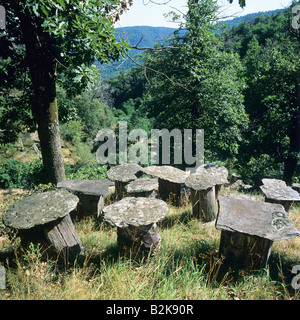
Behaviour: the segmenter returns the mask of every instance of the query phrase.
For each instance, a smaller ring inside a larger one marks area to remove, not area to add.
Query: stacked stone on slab
[[[222,185],[228,182],[227,178],[228,172],[226,168],[222,166],[210,165],[205,164],[196,169],[196,173],[192,174],[187,178],[185,183],[187,187],[189,187],[191,191],[191,198],[193,215],[198,218],[204,222],[209,222],[215,220],[217,215],[217,205],[216,201],[218,197],[219,192]]]
[[[122,253],[129,254],[133,258],[135,258],[155,253],[160,248],[161,240],[158,230],[157,224],[166,214],[168,210],[167,204],[162,200],[152,198],[136,197],[127,197],[104,208],[102,214],[104,221],[117,228],[118,240],[118,244],[119,248]]]
[[[296,191],[290,187],[288,187],[284,181],[276,179],[262,179],[262,181],[263,185],[259,187],[265,196],[265,200],[266,202],[282,204],[287,212],[288,212],[291,206],[294,202],[300,202],[300,194]]]
[[[129,183],[125,186],[125,190],[128,195],[134,197],[155,197],[157,189],[158,189],[158,179],[156,178],[140,178]]]
[[[128,183],[141,177],[143,173],[142,172],[142,167],[137,164],[131,163],[125,163],[113,167],[107,171],[107,177],[112,181],[114,181],[115,185],[115,189],[116,199],[118,200],[122,199],[126,192],[125,187]]]
[[[75,194],[79,199],[77,207],[77,216],[80,218],[87,216],[93,216],[98,217],[104,205],[104,195],[109,193],[109,189],[113,184],[112,182],[104,179],[98,179],[96,180],[65,180],[58,183],[58,188],[62,188],[67,190]]]
[[[271,252],[273,242],[288,239],[299,236],[299,232],[289,218],[287,213],[282,205],[240,198],[220,196],[218,200],[219,204],[219,210],[216,222],[216,228],[221,231],[221,236],[219,254],[225,258],[225,265],[229,266],[235,269],[240,269],[255,270],[263,268],[267,265]]]
[[[165,165],[167,166],[151,166],[143,168],[143,172],[151,176],[158,178],[158,192],[161,199],[165,201],[170,201],[174,205],[179,205],[181,201],[181,187],[185,182],[186,178],[191,174],[187,171],[184,171],[174,167]]]
[[[37,245],[38,243],[42,245],[42,251],[48,256],[61,255],[67,261],[74,260],[76,256],[80,253],[83,248],[80,240],[76,232],[71,219],[70,214],[76,207],[79,200],[78,197],[63,189],[54,191],[50,191],[32,195],[21,200],[12,205],[3,216],[3,222],[5,226],[18,230],[21,240],[21,244],[26,248],[31,243]]]

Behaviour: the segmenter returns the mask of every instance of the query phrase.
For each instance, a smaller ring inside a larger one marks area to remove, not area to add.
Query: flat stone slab
[[[75,209],[79,200],[77,196],[64,189],[58,189],[60,190],[50,191],[32,195],[21,200],[12,205],[3,216],[3,222],[5,226],[14,228],[20,230],[30,229],[36,226],[45,224],[54,221],[59,218],[63,218]]]
[[[204,178],[208,181],[210,181],[215,185],[222,185],[226,183],[228,183],[228,170],[223,166],[207,164],[206,164],[199,166],[196,171],[196,173]]]
[[[230,197],[220,196],[218,201],[219,203],[219,210],[216,225],[217,230],[223,230],[242,233],[253,236],[256,236],[274,241],[289,239],[300,235],[299,232],[289,218],[287,213],[282,205],[258,201],[242,199],[237,199]]]
[[[141,177],[142,173],[142,167],[137,164],[128,163],[124,163],[116,166],[107,171],[107,176],[110,180],[115,181],[125,182],[129,182],[138,178]]]
[[[174,167],[170,166],[148,166],[150,167],[143,168],[143,172],[151,176],[157,177],[157,178],[168,181],[170,182],[179,184],[184,183],[185,183],[186,178],[191,174],[187,171],[184,171]]]
[[[299,193],[300,191],[300,183],[293,183],[292,185],[292,189],[293,189]]]
[[[201,175],[202,174],[193,173],[195,174],[192,174],[187,178],[185,182],[186,186],[194,190],[198,191],[202,191],[207,190],[215,186],[214,180],[210,179],[209,178],[209,177]]]
[[[244,184],[244,182],[242,180],[238,179],[238,180],[231,182],[230,187],[231,190],[246,191],[251,191],[253,190],[253,186],[252,185]]]
[[[103,179],[100,179],[96,180],[65,180],[61,182],[58,183],[58,188],[63,188],[67,190],[76,194],[82,194],[96,196],[100,196],[109,193],[109,187],[114,185],[111,181]]]
[[[104,208],[102,212],[102,215],[105,221],[114,226],[121,228],[125,228],[131,226],[136,226],[136,227],[149,225],[157,222],[163,218],[168,211],[168,207],[166,203],[162,200],[150,198],[138,197],[139,198],[131,197],[127,197],[115,203]]]
[[[276,179],[264,178],[260,181],[262,181],[263,185],[268,186],[279,186],[286,187],[286,182],[282,180]]]
[[[130,193],[149,192],[155,190],[157,187],[158,189],[158,179],[156,178],[142,178],[131,182],[125,186],[125,188],[126,192]]]
[[[296,191],[290,187],[286,186],[286,184],[284,181],[275,179],[262,179],[263,185],[259,187],[264,194],[266,198],[271,200],[286,201],[296,201],[296,202],[300,201],[300,194]]]

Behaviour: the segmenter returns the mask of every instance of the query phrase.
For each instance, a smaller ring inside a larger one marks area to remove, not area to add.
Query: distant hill
[[[246,21],[248,22],[252,22],[253,21],[258,17],[262,15],[265,15],[276,14],[284,9],[276,9],[276,10],[261,12],[253,13],[238,17],[228,20],[223,21],[221,22],[227,26],[227,29],[230,29],[239,24]]]
[[[117,34],[117,38],[120,39],[122,38],[128,42],[133,46],[138,46],[139,48],[143,48],[148,47],[153,48],[156,42],[163,41],[177,29],[173,28],[162,27],[140,26],[135,26],[133,27],[116,28]],[[114,75],[120,72],[129,69],[136,65],[131,60],[126,57],[117,62],[112,62],[109,64],[105,64],[101,65],[96,62],[96,64],[99,68],[101,73],[101,77],[105,79]],[[137,54],[141,54],[141,51],[137,50],[130,50],[129,55],[134,58]],[[140,61],[141,59],[135,58],[136,61]]]
[[[173,28],[161,27],[143,26],[136,26],[132,27],[116,28],[117,34],[117,38],[122,38],[128,42],[133,46],[144,47],[148,47],[153,48],[156,42],[163,41],[177,29]],[[129,69],[136,65],[130,59],[124,58],[117,62],[112,62],[109,64],[105,64],[101,65],[96,61],[95,63],[98,67],[101,73],[101,76],[103,79],[108,78],[121,72]],[[260,12],[249,14],[239,17],[224,21],[221,22],[227,26],[227,30],[232,28],[237,25],[245,21],[250,22],[254,21],[258,17],[262,15],[266,15],[275,14],[282,10],[278,9],[272,11]],[[135,61],[140,61],[140,59],[136,57],[136,54],[142,54],[141,51],[135,50],[131,50],[129,54],[131,57],[135,57]]]
[[[177,29],[173,28],[162,27],[140,26],[136,26],[132,27],[116,28],[117,32],[117,38],[123,38],[128,41],[131,45],[135,46],[137,45],[140,47],[153,47],[154,43],[165,40],[167,36],[173,33]]]

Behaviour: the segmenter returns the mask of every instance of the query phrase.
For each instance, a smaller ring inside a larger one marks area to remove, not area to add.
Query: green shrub
[[[75,143],[75,152],[79,159],[76,164],[80,167],[88,165],[96,162],[96,156],[91,153],[91,149],[89,145],[87,143],[80,142],[80,141]]]
[[[44,182],[43,167],[41,159],[36,159],[30,163],[26,162],[22,162],[17,160],[10,160],[5,162],[0,165],[0,187],[5,189],[10,188],[22,188],[27,189]]]
[[[60,126],[60,130],[61,138],[74,144],[80,142],[83,134],[83,130],[84,126],[81,120],[70,120],[70,121]]]
[[[106,165],[101,166],[97,163],[95,164],[88,164],[84,166],[80,167],[72,167],[68,165],[65,165],[66,179],[74,180],[79,179],[77,180],[94,179],[106,179],[107,177],[106,173],[108,169]]]
[[[263,154],[257,157],[252,157],[247,163],[242,165],[238,171],[242,175],[243,179],[246,183],[250,183],[250,184],[255,182],[253,179],[257,176],[268,176],[281,179],[283,171],[283,163],[279,163],[273,158],[267,154]]]

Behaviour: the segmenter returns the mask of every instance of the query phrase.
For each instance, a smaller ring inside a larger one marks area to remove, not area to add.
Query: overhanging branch
[[[147,70],[154,72],[163,76],[173,84],[173,85],[178,86],[189,92],[192,92],[182,84],[174,81],[166,74],[160,71],[154,69],[150,67],[148,67],[137,62],[131,57],[128,54],[124,49],[124,52],[128,59],[130,59],[133,63],[142,68],[144,68],[145,72]]]

